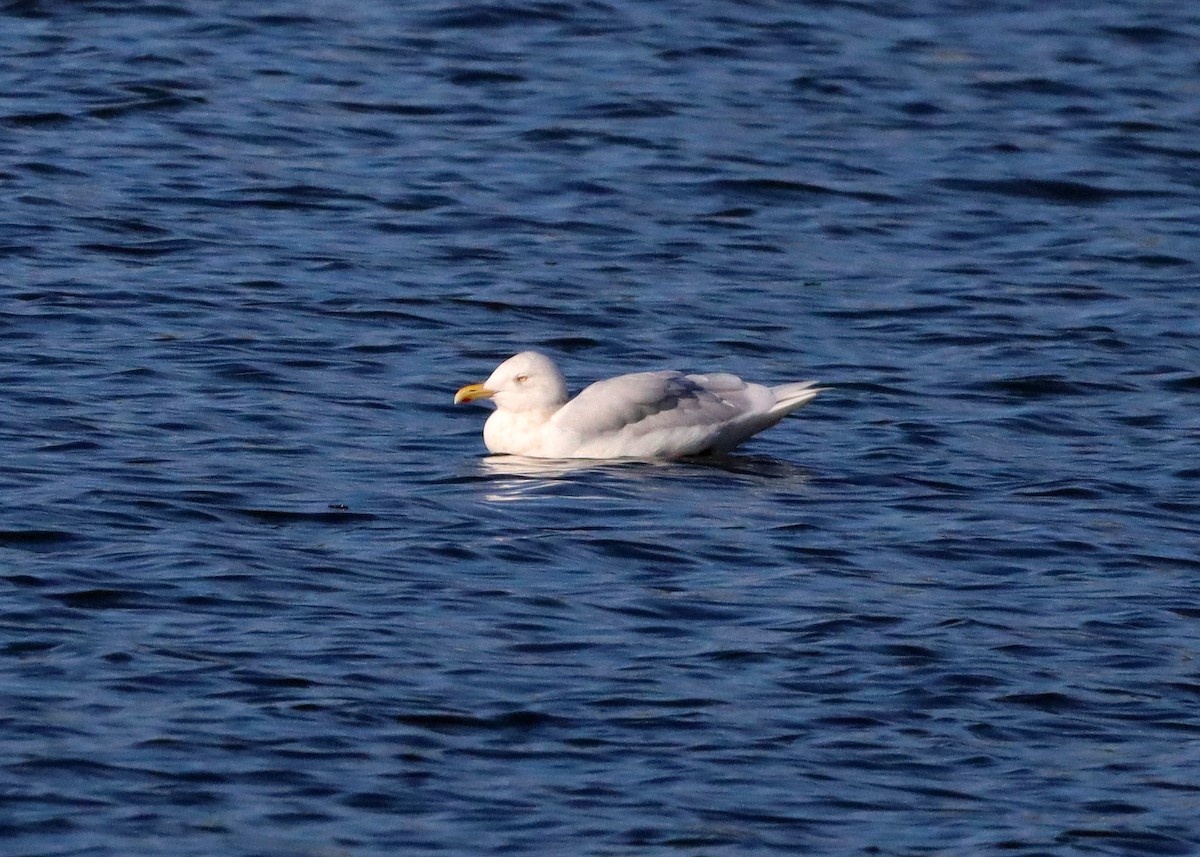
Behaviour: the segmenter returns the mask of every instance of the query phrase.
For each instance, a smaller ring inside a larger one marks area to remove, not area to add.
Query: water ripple
[[[307,4],[302,8],[220,8],[182,2],[47,4],[0,4],[0,181],[8,192],[0,227],[0,388],[3,728],[0,835],[13,853],[308,854],[478,853],[1185,854],[1197,851],[1196,525],[1196,139],[1193,11],[1128,5],[978,8],[521,2]],[[454,409],[451,392],[528,346],[555,353],[574,385],[650,367],[731,371],[766,383],[813,377],[832,387],[807,409],[723,460],[670,463],[533,461],[484,455],[481,410]]]

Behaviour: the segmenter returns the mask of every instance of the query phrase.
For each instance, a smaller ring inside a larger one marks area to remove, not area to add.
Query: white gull
[[[570,400],[564,377],[550,357],[528,350],[508,359],[483,383],[464,386],[455,394],[455,404],[489,398],[496,407],[484,426],[484,442],[490,452],[541,458],[617,459],[622,458],[657,459],[727,453],[753,435],[769,427],[814,398],[821,390],[812,380],[769,386],[746,382],[730,373],[686,374],[674,371],[642,372],[618,376],[591,384]]]

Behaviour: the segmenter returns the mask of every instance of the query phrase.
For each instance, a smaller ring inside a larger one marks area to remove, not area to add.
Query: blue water
[[[1185,3],[524,2],[13,2],[0,3],[0,562],[0,853],[8,855],[772,855],[1186,855],[1200,852],[1200,68],[1200,12]],[[733,372],[768,384],[814,377],[834,389],[724,462],[535,468],[483,455],[483,408],[453,407],[452,392],[529,346],[555,355],[574,386],[620,372],[656,368]]]

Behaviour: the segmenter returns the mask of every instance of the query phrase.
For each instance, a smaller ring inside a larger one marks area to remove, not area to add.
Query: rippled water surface
[[[5,855],[794,854],[1185,855],[1200,852],[1200,242],[1200,14],[1189,3],[509,2],[13,2],[0,4],[0,570],[0,837]],[[484,456],[481,408],[453,408],[453,391],[528,346],[554,354],[573,384],[647,367],[732,371],[766,383],[815,378],[835,389],[722,462],[541,465]]]

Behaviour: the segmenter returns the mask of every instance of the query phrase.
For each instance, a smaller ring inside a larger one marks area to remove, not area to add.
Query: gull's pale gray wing
[[[633,450],[633,454],[691,454],[705,450],[730,426],[757,412],[762,413],[774,403],[774,395],[763,386],[747,384],[732,374],[684,375],[678,372],[666,371],[629,374],[598,382],[588,387],[559,410],[550,421],[556,429],[575,435],[583,445],[604,443],[609,438],[621,440],[621,447]]]

